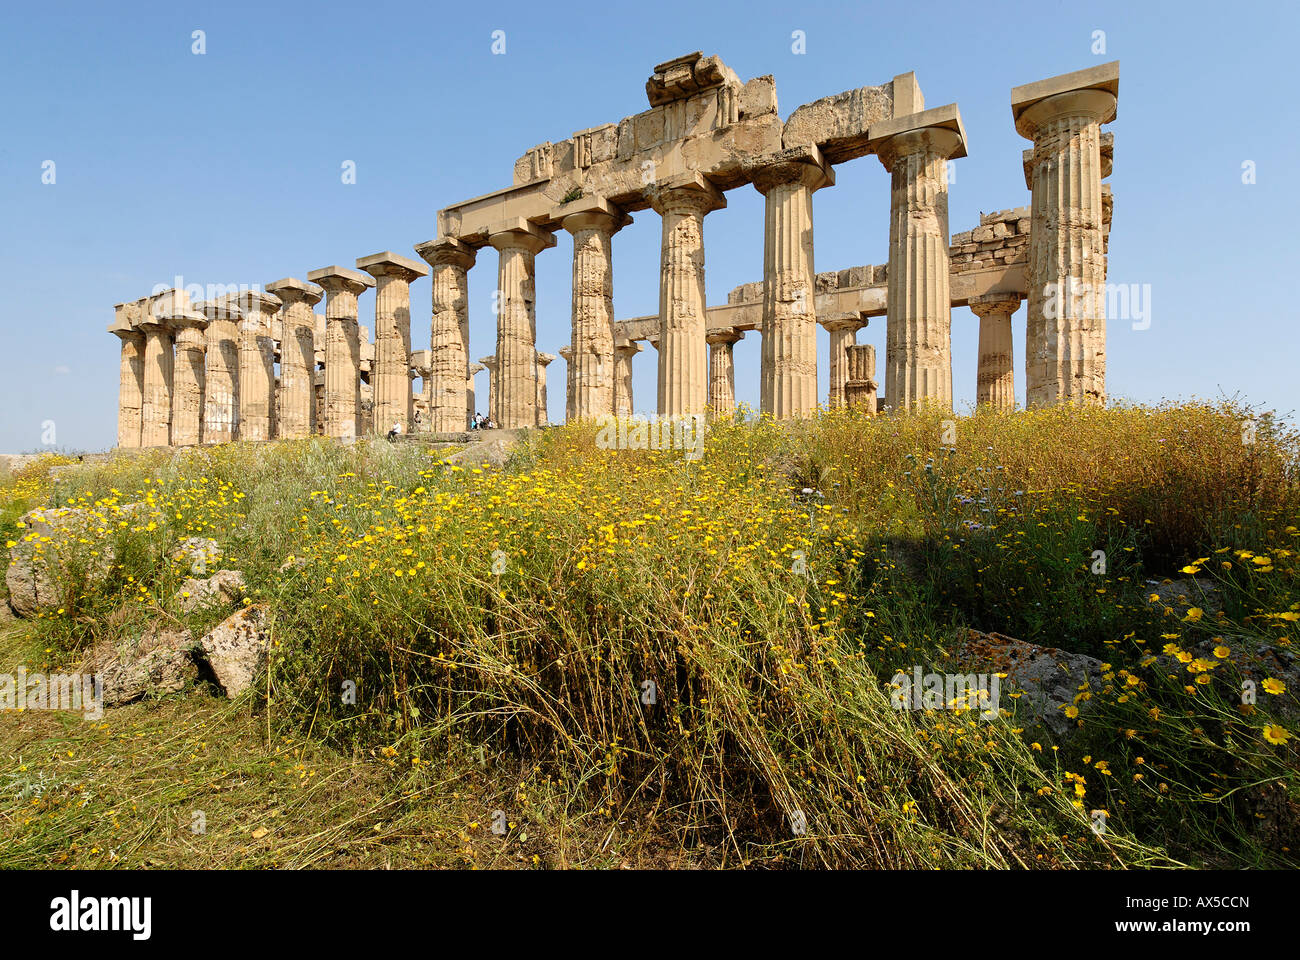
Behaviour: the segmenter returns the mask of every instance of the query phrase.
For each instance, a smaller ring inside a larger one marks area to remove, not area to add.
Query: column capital
[[[869,131],[869,147],[876,154],[887,169],[891,169],[897,159],[923,151],[929,151],[948,159],[961,158],[967,155],[965,130],[957,104],[949,104],[874,124]]]
[[[141,314],[139,302],[134,301],[114,304],[114,319],[107,331],[124,340],[128,340],[140,336],[141,332],[138,328]]]
[[[868,326],[868,319],[855,312],[845,312],[824,315],[817,318],[817,323],[829,332],[840,330],[856,331]]]
[[[572,361],[572,347],[566,345],[557,349],[557,354],[566,361],[566,364]]]
[[[468,366],[467,371],[469,377],[472,377],[488,368],[484,365],[476,362]]]
[[[576,234],[579,230],[593,229],[612,234],[632,222],[632,218],[620,208],[597,196],[585,196],[556,208],[552,215],[554,219],[560,220],[563,229],[570,233]]]
[[[390,251],[385,251],[357,259],[355,263],[358,270],[364,271],[376,278],[387,276],[410,282],[428,275],[429,267],[424,264],[396,254]]]
[[[190,329],[202,331],[210,324],[208,318],[202,313],[188,307],[184,309],[167,310],[156,316],[146,323],[177,334]]]
[[[269,293],[279,298],[283,304],[289,304],[303,302],[313,306],[321,300],[324,295],[324,291],[320,286],[291,277],[286,277],[266,285],[265,290]]]
[[[452,237],[441,237],[414,246],[415,253],[432,266],[447,264],[467,270],[473,267],[476,261],[477,251],[460,239]]]
[[[1024,137],[1033,140],[1038,127],[1045,122],[1065,116],[1080,115],[1095,118],[1100,124],[1115,120],[1119,85],[1119,60],[1087,69],[1042,80],[1015,88],[1011,91],[1012,111],[1017,131]]]
[[[492,224],[487,231],[489,244],[499,251],[514,249],[523,249],[534,255],[547,248],[555,246],[557,242],[553,233],[542,229],[523,218],[512,218]]]
[[[968,302],[969,308],[980,318],[1002,314],[1009,316],[1018,309],[1022,299],[1019,294],[1011,292],[994,292],[970,298]]]
[[[490,355],[479,359],[478,363],[482,365],[484,369],[495,370],[497,365],[497,359],[495,355]]]
[[[228,298],[229,302],[236,305],[246,318],[252,315],[272,315],[279,311],[282,303],[279,297],[272,294],[254,290],[245,290]]]
[[[835,176],[833,168],[816,146],[812,144],[788,149],[747,162],[743,166],[755,188],[764,196],[775,187],[788,184],[800,184],[814,191],[835,184]]]
[[[412,351],[409,358],[409,366],[413,377],[422,377],[426,375],[426,371],[430,371],[432,366],[432,351],[427,350],[420,350]]]
[[[556,354],[540,352],[536,354],[536,361],[539,366],[544,368],[556,359]]]
[[[662,216],[668,212],[681,212],[694,211],[702,215],[711,211],[725,208],[727,204],[724,194],[703,175],[696,171],[652,183],[646,189],[646,198],[654,210]]]
[[[239,321],[243,316],[243,311],[233,298],[218,298],[197,302],[192,305],[193,310],[203,314],[208,321],[221,320]]]
[[[733,344],[744,338],[746,332],[732,328],[719,329],[709,330],[706,332],[705,341],[710,344]]]
[[[308,280],[321,286],[328,296],[343,292],[358,295],[375,286],[377,282],[369,275],[349,268],[333,265],[310,271],[307,276]]]
[[[616,353],[622,352],[630,355],[634,355],[643,351],[645,346],[639,341],[628,341],[621,343],[616,343],[614,348]]]

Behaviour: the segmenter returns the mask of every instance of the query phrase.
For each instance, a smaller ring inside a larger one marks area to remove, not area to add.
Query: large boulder
[[[235,697],[251,686],[259,670],[265,663],[269,646],[269,631],[270,609],[267,604],[256,604],[240,610],[218,625],[199,642],[199,653],[207,662],[215,679],[228,697]]]
[[[1040,723],[1059,738],[1078,728],[1077,720],[1066,717],[1065,709],[1072,705],[1077,706],[1082,717],[1093,706],[1088,698],[1076,700],[1081,692],[1099,693],[1105,683],[1102,661],[1089,656],[1025,642],[996,633],[982,633],[972,629],[958,653],[959,662],[968,669],[1007,674],[1002,690],[1020,691],[1022,695],[1016,701],[1020,721],[1029,724]]]
[[[516,430],[493,430],[482,432],[481,437],[477,442],[469,444],[466,448],[444,458],[444,462],[468,468],[483,467],[498,469],[504,468],[509,461],[510,451],[520,432]]]
[[[81,668],[84,673],[99,675],[102,679],[104,706],[113,706],[131,702],[147,695],[179,692],[196,679],[198,672],[192,658],[193,638],[187,629],[154,625],[138,638],[119,647],[104,641],[95,647]]]
[[[230,606],[240,601],[248,589],[242,572],[234,570],[222,570],[207,579],[189,578],[181,584],[176,595],[176,606],[183,614],[214,606]]]
[[[10,561],[5,575],[11,606],[17,616],[31,617],[43,609],[57,607],[64,603],[70,586],[65,575],[71,569],[78,569],[86,582],[75,587],[93,586],[107,577],[114,559],[112,544],[97,543],[106,525],[103,519],[86,510],[69,508],[48,508],[30,511],[21,518],[22,535],[10,550]]]

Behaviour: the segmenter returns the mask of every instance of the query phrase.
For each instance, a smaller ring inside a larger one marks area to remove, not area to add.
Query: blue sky
[[[1285,414],[1300,408],[1296,366],[1297,166],[1295,39],[1300,20],[1292,4],[1104,3],[693,3],[614,4],[183,3],[165,3],[50,3],[9,10],[0,40],[4,135],[0,143],[0,325],[0,453],[39,450],[51,420],[59,448],[104,449],[115,443],[119,346],[106,331],[115,302],[139,298],[179,274],[189,283],[263,283],[387,249],[402,253],[435,236],[437,209],[510,184],[514,160],[531,146],[645,110],[644,83],[654,64],[697,49],[720,56],[742,78],[774,74],[782,117],[804,102],[915,70],[929,106],[958,103],[970,143],[949,194],[952,231],[977,225],[980,213],[1029,203],[1009,107],[1011,87],[1118,58],[1121,74],[1113,185],[1116,198],[1109,281],[1150,286],[1151,325],[1109,324],[1109,394],[1138,402],[1235,394]],[[816,269],[822,271],[887,260],[888,177],[869,156],[837,167],[838,184],[815,195]],[[729,206],[705,220],[708,300],[714,305],[736,284],[762,279],[762,198],[749,187],[729,192]],[[657,313],[660,225],[650,210],[614,238],[615,312],[621,318]],[[548,352],[568,342],[572,238],[561,232],[558,245],[538,257],[538,342]],[[471,274],[471,357],[492,353],[496,255],[488,248]],[[974,400],[977,320],[963,307],[953,311],[954,390],[959,408]],[[759,342],[755,332],[737,345],[737,399],[757,405]],[[655,353],[648,347],[636,360],[637,408],[654,406]],[[428,279],[413,287],[414,345],[428,346]],[[563,417],[563,360],[551,366],[551,419]],[[1015,315],[1018,389],[1023,400],[1023,308]],[[883,319],[858,336],[883,351]],[[821,396],[825,394],[827,335],[819,330]],[[356,184],[341,183],[341,164],[356,162]],[[373,326],[373,293],[362,301],[362,322]],[[206,53],[192,54],[194,30],[205,31]],[[506,53],[491,53],[495,30],[505,31]],[[806,36],[806,53],[791,50],[796,29]],[[45,161],[54,161],[55,183],[42,183]],[[1255,184],[1241,182],[1246,161],[1254,162]],[[1095,30],[1105,33],[1105,54],[1094,54]]]

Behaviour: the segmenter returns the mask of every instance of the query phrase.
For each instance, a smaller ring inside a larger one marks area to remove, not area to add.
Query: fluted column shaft
[[[294,278],[287,278],[269,285],[266,290],[282,299],[280,315],[282,327],[280,374],[277,415],[277,436],[286,439],[305,438],[316,434],[315,374],[316,370],[315,316],[313,307],[323,297],[323,291],[314,284],[307,284]]]
[[[590,419],[613,413],[614,371],[612,237],[628,220],[620,211],[597,199],[591,199],[584,211],[566,216],[561,223],[574,239],[571,341],[572,360],[567,378],[571,384],[573,399],[569,419]]]
[[[476,411],[477,396],[474,379],[477,373],[487,368],[481,363],[474,363],[469,366],[465,383],[466,401],[466,426],[472,423]]]
[[[177,324],[175,335],[175,361],[172,400],[171,444],[175,446],[195,445],[204,442],[203,427],[206,340],[204,328],[206,320],[200,322]]]
[[[487,415],[489,419],[499,424],[497,402],[497,384],[498,364],[496,356],[489,356],[480,359],[479,363],[488,371],[488,408]]]
[[[536,426],[546,426],[549,422],[546,367],[555,359],[556,355],[547,353],[538,353],[536,357],[537,373],[536,418]]]
[[[430,410],[430,431],[445,432],[465,429],[473,412],[467,395],[469,358],[468,270],[475,264],[476,252],[458,240],[445,238],[419,245],[416,252],[429,263],[432,271],[432,306],[430,339],[431,371],[424,387]]]
[[[826,319],[822,324],[829,334],[829,381],[827,405],[829,409],[841,408],[846,405],[845,385],[848,379],[848,363],[847,350],[856,344],[856,332],[864,325],[864,321],[854,315]]]
[[[375,282],[367,275],[341,267],[332,267],[310,272],[307,279],[322,286],[326,295],[325,372],[324,393],[324,432],[326,436],[348,440],[358,436],[361,414],[360,394],[361,372],[361,352],[358,317],[358,296]]]
[[[238,412],[240,353],[239,309],[225,300],[197,305],[209,320],[205,333],[206,347],[206,376],[203,415],[203,437],[205,443],[223,443],[233,441],[238,433]]]
[[[534,229],[511,229],[491,235],[490,242],[499,253],[496,369],[494,395],[495,419],[506,429],[535,426],[537,419],[536,321],[535,316],[535,255],[555,240],[548,235],[544,236]]]
[[[138,328],[141,317],[136,303],[117,304],[112,332],[121,340],[118,425],[118,447],[128,449],[141,447],[145,341],[144,333]]]
[[[1019,296],[1015,294],[994,294],[971,299],[969,306],[979,319],[976,404],[987,404],[997,409],[1010,410],[1015,409],[1013,347],[1011,316],[1019,306]]]
[[[142,430],[141,445],[145,447],[166,446],[171,442],[171,418],[174,363],[173,345],[170,330],[155,318],[145,317],[142,322],[145,337],[142,385]]]
[[[876,359],[874,346],[869,344],[855,345],[846,347],[847,369],[847,380],[845,386],[845,401],[849,408],[862,413],[876,414],[877,386],[875,377]]]
[[[1030,169],[1032,200],[1028,273],[1030,277],[1026,345],[1026,399],[1029,406],[1059,403],[1105,403],[1105,267],[1103,225],[1101,123],[1114,115],[1116,97],[1105,90],[1077,90],[1050,97],[1026,109],[1017,119],[1017,130],[1034,140]]]
[[[754,177],[754,185],[765,197],[764,274],[760,379],[760,411],[779,419],[810,417],[817,407],[816,321],[814,299],[814,243],[812,194],[815,190],[834,182],[828,167],[815,152],[810,162],[790,161],[764,166]]]
[[[708,405],[708,376],[706,342],[705,253],[703,239],[703,221],[706,213],[725,206],[725,201],[717,190],[701,178],[694,185],[656,189],[651,198],[653,207],[662,217],[660,304],[660,333],[658,351],[658,411],[662,416],[675,417],[706,412]]]
[[[274,438],[273,423],[275,378],[274,373],[274,340],[272,319],[282,303],[277,297],[256,292],[250,292],[240,296],[238,303],[242,316],[240,320],[239,417],[238,437],[243,440],[266,441]]]
[[[959,148],[962,138],[954,131],[937,128],[925,128],[895,135],[879,148],[879,157],[891,175],[890,249],[888,266],[885,388],[888,401],[897,412],[926,403],[949,411],[952,407],[947,159]]]
[[[614,403],[613,413],[617,416],[630,416],[634,411],[633,382],[633,357],[643,349],[639,342],[632,342],[622,345],[616,345],[615,352]]]
[[[565,419],[565,423],[574,421],[574,404],[575,374],[573,358],[573,351],[571,345],[566,345],[557,349],[558,355],[564,359],[566,366]],[[613,387],[614,373],[611,373],[611,413],[613,410]]]
[[[733,416],[735,411],[734,356],[734,344],[744,335],[733,331],[723,331],[709,334],[707,340],[709,347],[709,411],[715,418],[727,418]]]
[[[411,344],[410,283],[428,274],[429,270],[423,263],[386,251],[356,260],[356,266],[375,278],[375,348],[370,380],[373,398],[372,422],[359,424],[358,431],[385,433],[396,425],[404,433],[409,431],[413,419],[414,405],[410,379]]]

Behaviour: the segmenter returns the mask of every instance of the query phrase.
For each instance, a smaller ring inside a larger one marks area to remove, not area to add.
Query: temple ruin
[[[926,404],[952,409],[951,309],[965,305],[978,317],[977,402],[1014,408],[1013,313],[1027,300],[1024,380],[1028,405],[1105,402],[1105,286],[1113,138],[1100,127],[1117,116],[1118,61],[1012,89],[1014,128],[1033,145],[1022,154],[1030,205],[981,216],[977,227],[949,235],[948,162],[966,156],[966,135],[956,103],[927,109],[913,73],[804,104],[781,120],[772,76],[742,82],[719,58],[693,53],[656,66],[645,87],[649,110],[528,149],[515,163],[510,186],[439,210],[436,238],[413,247],[418,259],[387,252],[195,302],[186,290],[172,289],[117,306],[109,330],[121,340],[119,447],[173,446],[323,435],[345,439],[389,431],[445,433],[465,430],[475,410],[474,373],[489,371],[488,415],[505,429],[545,425],[548,363],[564,358],[566,420],[632,413],[633,360],[647,341],[657,349],[658,414],[731,416],[735,408],[734,344],[752,330],[761,337],[760,412],[778,419],[810,417],[821,407],[904,412]],[[888,263],[816,273],[811,194],[834,186],[836,165],[875,155],[891,176]],[[749,184],[765,198],[763,278],[731,290],[724,305],[707,306],[704,275],[706,215],[726,206],[726,192]],[[614,237],[636,212],[650,209],[661,218],[660,303],[656,316],[615,320],[612,276]],[[573,236],[571,339],[552,353],[538,352],[535,317],[535,258],[556,245],[561,229]],[[497,252],[496,337],[490,355],[470,361],[468,273],[488,246]],[[410,284],[431,276],[432,304],[428,349],[412,349]],[[877,384],[875,348],[855,343],[858,330],[880,315],[886,323],[883,383]],[[829,395],[817,400],[816,325],[830,333]],[[363,302],[373,288],[373,334],[361,324]]]

